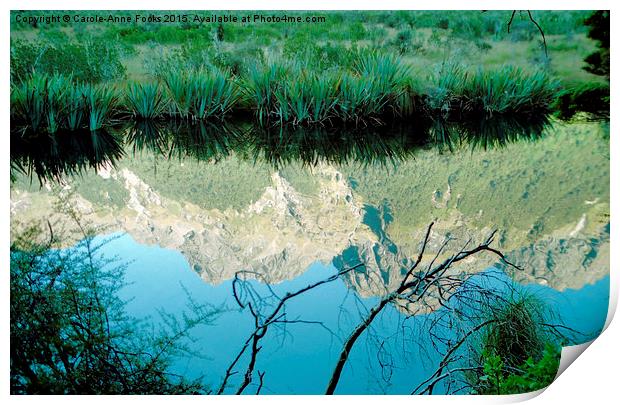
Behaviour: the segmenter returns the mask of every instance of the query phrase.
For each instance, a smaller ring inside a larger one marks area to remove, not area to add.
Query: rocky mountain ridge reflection
[[[609,272],[609,166],[607,141],[598,124],[555,126],[544,138],[535,130],[514,144],[500,142],[500,148],[474,149],[460,139],[441,143],[441,147],[402,128],[391,135],[373,136],[372,131],[336,136],[329,130],[264,132],[249,128],[228,128],[224,134],[218,126],[179,124],[176,138],[150,126],[126,128],[125,159],[114,152],[114,159],[87,161],[84,176],[64,176],[61,186],[40,174],[44,188],[29,184],[26,177],[17,178],[11,189],[12,232],[19,230],[19,224],[58,216],[53,207],[58,194],[66,194],[77,211],[90,222],[130,233],[138,241],[181,251],[191,266],[206,282],[217,284],[229,279],[239,270],[261,271],[272,284],[297,277],[314,262],[333,263],[340,268],[363,260],[366,269],[348,274],[346,282],[362,296],[379,296],[394,285],[415,254],[429,222],[436,221],[427,253],[431,258],[447,235],[453,238],[442,255],[451,254],[467,240],[482,241],[494,227],[500,229],[499,247],[514,261],[525,266],[527,271],[512,275],[517,281],[543,283],[557,289],[577,288],[600,279]],[[493,256],[478,256],[458,267],[458,271],[481,272],[497,261]],[[38,156],[15,152],[24,162],[41,160]]]

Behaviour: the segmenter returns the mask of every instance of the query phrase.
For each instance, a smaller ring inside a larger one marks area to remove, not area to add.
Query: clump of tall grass
[[[94,131],[102,128],[109,120],[111,116],[115,111],[118,105],[119,98],[117,92],[113,87],[106,85],[86,85],[83,89],[83,95],[85,102],[85,112],[88,119],[88,126],[91,131]]]
[[[11,87],[11,108],[12,118],[22,123],[25,127],[33,132],[36,132],[43,128],[48,121],[49,103],[50,96],[49,91],[49,82],[52,78],[48,75],[41,75],[32,73],[23,81]]]
[[[239,89],[229,73],[215,69],[209,70],[203,69],[184,71],[177,69],[166,74],[164,78],[170,97],[170,114],[184,119],[192,119],[197,120],[214,118],[223,119],[236,105],[239,99]]]
[[[383,91],[377,79],[373,77],[363,77],[346,73],[342,76],[339,88],[337,104],[339,116],[343,121],[353,121],[358,122],[381,115],[388,101],[388,93]]]
[[[167,100],[164,96],[164,93],[159,83],[141,83],[135,82],[129,84],[127,88],[126,99],[126,105],[133,116],[142,119],[153,119],[161,117],[165,111],[167,104]]]
[[[355,122],[357,123],[379,118],[390,111],[396,114],[410,113],[412,109],[412,92],[410,68],[396,57],[377,54],[364,54],[359,56],[352,70],[331,70],[320,72],[311,68],[311,63],[272,61],[264,65],[251,69],[249,76],[244,84],[248,103],[255,108],[257,119],[261,125],[272,121],[290,123],[296,125],[311,124],[321,124],[327,121]]]
[[[401,59],[394,55],[375,53],[366,53],[360,55],[355,62],[355,71],[362,77],[366,77],[373,78],[381,91],[387,93],[397,92],[401,91],[403,86],[407,84],[407,81],[412,74],[411,67],[405,64]]]
[[[548,112],[559,93],[560,87],[558,82],[549,78],[543,71],[537,71],[533,73],[528,73],[519,68],[507,66],[499,70],[491,71],[479,71],[471,77],[464,89],[465,110],[482,111],[489,115],[496,114],[513,113]]]
[[[550,333],[545,325],[545,304],[532,295],[524,293],[517,293],[516,295],[488,308],[488,318],[494,320],[482,337],[481,346],[483,356],[499,356],[503,363],[509,366],[517,367],[525,362],[529,358],[539,359],[544,349],[545,345],[550,340]]]
[[[52,75],[33,73],[23,81],[13,86],[11,94],[11,114],[17,125],[22,127],[24,131],[36,134],[43,132],[54,134],[63,129],[74,131],[86,127],[92,130],[97,130],[108,124],[111,116],[115,111],[118,98],[113,88],[103,85],[95,85],[74,83],[71,77],[56,74]]]
[[[458,64],[451,63],[447,63],[442,65],[440,69],[434,74],[431,80],[432,84],[426,93],[426,104],[429,109],[440,113],[447,116],[452,110],[458,107],[467,84],[468,75],[464,67]]]
[[[289,70],[285,64],[280,61],[270,61],[261,66],[254,66],[250,68],[247,79],[243,82],[243,88],[247,102],[255,108],[256,117],[260,125],[264,125],[268,123],[271,115],[276,115],[278,99],[277,93],[281,88]]]
[[[280,85],[276,87],[274,92],[276,103],[274,108],[276,117],[279,121],[290,122],[295,125],[308,124],[319,124],[336,117],[335,107],[337,103],[337,96],[340,77],[333,72],[326,72],[320,75],[316,72],[308,70],[300,66],[292,66],[289,74],[297,79],[293,81],[285,81]]]
[[[458,64],[445,64],[434,78],[432,87],[428,90],[426,99],[429,110],[448,116],[456,114],[461,116],[469,114],[491,116],[495,114],[513,114],[548,113],[559,94],[560,88],[558,82],[549,78],[547,74],[541,71],[530,73],[518,68],[507,66],[497,70],[469,72],[466,68]]]

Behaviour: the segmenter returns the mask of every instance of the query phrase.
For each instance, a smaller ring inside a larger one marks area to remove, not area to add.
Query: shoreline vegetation
[[[83,129],[94,131],[123,121],[158,120],[214,121],[251,119],[261,126],[337,127],[342,126],[368,127],[423,120],[474,120],[501,115],[554,115],[566,121],[582,111],[596,119],[609,117],[609,83],[604,61],[606,46],[597,17],[602,12],[535,12],[536,21],[545,31],[546,41],[541,41],[540,32],[523,13],[514,14],[508,29],[502,11],[445,13],[440,11],[412,12],[322,12],[323,22],[312,24],[240,23],[197,24],[182,19],[164,24],[156,21],[170,14],[163,11],[151,12],[153,21],[99,25],[85,25],[72,22],[44,23],[28,17],[44,17],[54,12],[12,12],[11,43],[11,127],[33,134]],[[124,16],[123,12],[83,12],[92,17],[103,15]],[[290,12],[293,16],[306,17],[308,12]],[[478,60],[478,67],[467,64]],[[244,12],[230,12],[234,17]]]
[[[252,69],[247,77],[235,77],[229,72],[218,70],[174,70],[151,82],[133,82],[123,86],[81,83],[63,75],[31,74],[23,81],[11,87],[11,112],[12,126],[30,134],[45,133],[54,134],[61,130],[75,131],[82,129],[96,130],[122,122],[148,120],[222,121],[226,119],[251,118],[260,126],[274,126],[288,124],[295,126],[380,126],[389,122],[421,119],[469,121],[504,115],[534,116],[549,115],[558,111],[566,115],[571,108],[575,114],[574,98],[584,98],[584,92],[593,91],[603,95],[609,87],[592,86],[572,96],[566,94],[559,83],[542,72],[528,73],[518,68],[508,66],[496,71],[479,70],[472,73],[457,65],[446,65],[431,85],[424,89],[413,78],[409,69],[395,56],[372,53],[360,57],[352,71],[342,70],[320,73],[298,63],[272,62]]]

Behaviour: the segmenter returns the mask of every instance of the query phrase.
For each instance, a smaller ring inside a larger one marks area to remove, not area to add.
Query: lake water
[[[100,235],[119,235],[104,247],[103,253],[128,263],[126,278],[130,284],[120,292],[131,315],[156,318],[159,307],[179,315],[187,303],[187,294],[223,309],[211,325],[194,330],[195,346],[206,358],[190,357],[174,363],[179,373],[204,377],[209,384],[217,387],[227,367],[252,330],[253,320],[248,311],[240,311],[232,295],[232,279],[237,271],[253,271],[261,276],[249,283],[257,294],[268,294],[267,281],[276,294],[294,291],[360,262],[365,266],[295,298],[287,306],[287,318],[305,321],[271,328],[259,356],[257,369],[266,372],[263,393],[323,393],[343,340],[366,312],[387,292],[395,288],[418,251],[429,222],[435,221],[425,261],[436,255],[446,235],[454,239],[439,254],[440,260],[459,250],[467,239],[480,243],[497,228],[496,247],[524,270],[507,268],[491,255],[474,256],[457,267],[460,272],[479,275],[469,281],[477,285],[511,286],[532,292],[552,309],[554,321],[574,329],[572,344],[594,339],[604,325],[609,297],[609,156],[608,125],[588,123],[555,124],[534,135],[521,127],[513,135],[503,127],[485,127],[494,136],[440,144],[415,141],[406,127],[381,138],[369,131],[346,136],[329,132],[255,133],[242,128],[222,130],[201,126],[174,138],[155,128],[141,126],[124,130],[125,141],[117,135],[101,134],[83,138],[13,144],[11,152],[15,178],[11,190],[12,233],[29,222],[47,220],[71,226],[57,208],[58,196],[69,202],[86,224],[98,227]],[[433,371],[440,358],[428,329],[438,312],[387,307],[355,346],[338,387],[337,393],[408,393]],[[19,168],[34,171],[34,182],[18,172]],[[450,331],[444,328],[441,336],[450,338]]]

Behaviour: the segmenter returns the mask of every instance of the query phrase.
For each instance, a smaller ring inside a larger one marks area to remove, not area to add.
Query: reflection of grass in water
[[[538,220],[539,232],[554,230],[571,223],[576,223],[588,206],[583,202],[599,198],[602,203],[609,200],[609,175],[608,142],[602,135],[603,129],[597,124],[578,124],[565,127],[555,127],[547,137],[533,142],[521,142],[490,150],[472,152],[468,149],[444,154],[435,150],[418,153],[415,158],[401,163],[394,169],[372,166],[361,168],[351,165],[342,165],[345,177],[351,176],[358,185],[355,191],[368,203],[377,206],[386,198],[393,208],[395,218],[389,232],[396,241],[435,218],[447,219],[456,209],[479,226],[490,226],[527,232]]]

